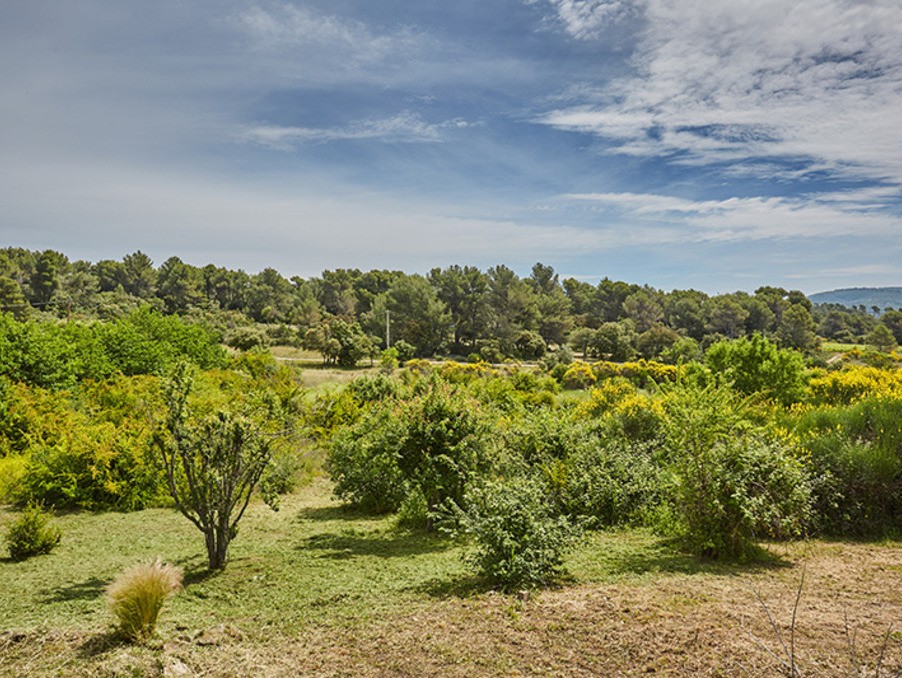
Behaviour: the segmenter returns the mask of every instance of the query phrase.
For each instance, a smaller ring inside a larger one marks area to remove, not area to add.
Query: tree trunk
[[[229,541],[228,528],[223,532],[217,528],[212,528],[205,532],[205,540],[208,557],[209,570],[219,570],[224,569],[227,560]]]

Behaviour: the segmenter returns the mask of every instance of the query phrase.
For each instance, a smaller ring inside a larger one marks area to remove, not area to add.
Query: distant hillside
[[[820,304],[832,303],[839,304],[849,307],[864,305],[869,311],[873,305],[883,309],[887,308],[902,309],[902,287],[882,287],[880,288],[853,288],[836,290],[817,293],[807,296],[813,303]]]

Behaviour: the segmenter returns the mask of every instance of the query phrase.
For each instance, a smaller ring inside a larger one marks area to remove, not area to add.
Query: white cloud
[[[597,38],[603,30],[611,24],[616,22],[631,11],[630,4],[621,0],[548,0],[555,10],[557,18],[572,37],[581,40]]]
[[[342,128],[317,128],[261,125],[245,129],[238,136],[243,139],[278,150],[289,150],[306,142],[326,142],[340,140],[349,140],[372,139],[390,142],[412,143],[417,142],[439,142],[443,140],[445,131],[449,129],[460,129],[473,125],[459,118],[439,123],[428,123],[417,114],[405,111],[388,118],[364,120]]]
[[[898,124],[902,103],[902,3],[849,0],[749,0],[740,3],[693,0],[642,0],[644,23],[633,59],[635,74],[613,81],[592,97],[548,113],[540,121],[559,128],[591,133],[612,141],[616,151],[637,156],[662,156],[703,163],[743,161],[748,158],[807,159],[819,169],[828,168],[833,172],[902,183],[902,125]]]
[[[365,191],[337,190],[326,182],[306,182],[301,176],[288,188],[213,181],[189,174],[158,173],[126,166],[61,163],[23,168],[0,167],[0,201],[11,225],[3,231],[13,244],[34,249],[57,248],[75,259],[116,258],[140,248],[159,263],[174,253],[196,266],[209,263],[252,271],[271,265],[287,275],[317,275],[327,267],[391,268],[420,272],[455,262],[484,266],[535,258],[537,251],[549,256],[571,256],[609,249],[613,242],[608,234],[580,227],[523,223],[515,219],[456,216],[457,207],[377,196]]]
[[[732,198],[716,201],[696,201],[670,196],[652,194],[612,193],[570,194],[563,198],[587,204],[597,209],[613,212],[635,227],[669,225],[672,240],[676,242],[699,241],[745,241],[769,239],[855,237],[891,237],[902,231],[902,219],[882,210],[884,198],[893,195],[893,189],[875,188],[845,193],[827,193],[795,198],[773,197]]]
[[[234,23],[245,31],[256,48],[269,51],[307,51],[324,50],[330,54],[340,54],[343,62],[335,66],[348,65],[348,61],[355,63],[378,61],[416,47],[418,43],[416,36],[408,29],[403,27],[391,33],[377,33],[362,22],[318,13],[309,8],[285,4],[268,10],[256,5],[234,17]]]

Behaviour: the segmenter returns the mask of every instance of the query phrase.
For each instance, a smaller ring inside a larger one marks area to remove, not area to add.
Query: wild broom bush
[[[168,564],[163,564],[159,558],[153,563],[136,565],[122,573],[107,589],[107,597],[109,608],[118,621],[118,631],[129,641],[141,643],[153,636],[159,613],[166,599],[182,588],[182,569]]]
[[[11,524],[5,537],[10,556],[13,560],[20,561],[33,556],[48,553],[60,543],[61,533],[57,527],[49,525],[50,516],[39,507],[35,505],[30,505],[22,511],[19,517]]]
[[[575,543],[582,533],[581,526],[564,516],[556,516],[541,483],[527,478],[519,478],[505,482],[489,482],[470,488],[467,493],[467,509],[460,513],[461,531],[474,539],[476,550],[467,560],[485,577],[507,591],[546,585],[560,572],[565,554]]]

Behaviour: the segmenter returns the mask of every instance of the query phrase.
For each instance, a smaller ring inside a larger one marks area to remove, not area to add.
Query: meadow
[[[55,552],[20,563],[0,560],[0,675],[154,676],[323,675],[632,675],[651,672],[669,675],[785,675],[786,654],[777,633],[789,647],[794,620],[794,658],[803,675],[857,675],[874,675],[880,658],[883,675],[895,675],[902,666],[902,636],[894,626],[902,616],[902,543],[887,541],[867,543],[816,540],[766,545],[768,557],[753,564],[716,563],[687,555],[645,529],[597,531],[566,558],[566,576],[546,590],[502,594],[471,573],[460,557],[467,547],[418,530],[398,528],[394,516],[373,517],[349,511],[332,498],[329,480],[319,477],[285,498],[278,513],[255,501],[241,527],[228,568],[210,575],[199,550],[196,531],[171,509],[150,509],[129,513],[68,513],[57,518],[65,537]],[[164,607],[156,637],[144,646],[124,643],[114,635],[103,589],[122,567],[160,555],[185,568],[185,589]],[[0,511],[0,524],[8,524],[15,512]],[[796,615],[793,610],[801,577],[805,577]]]

